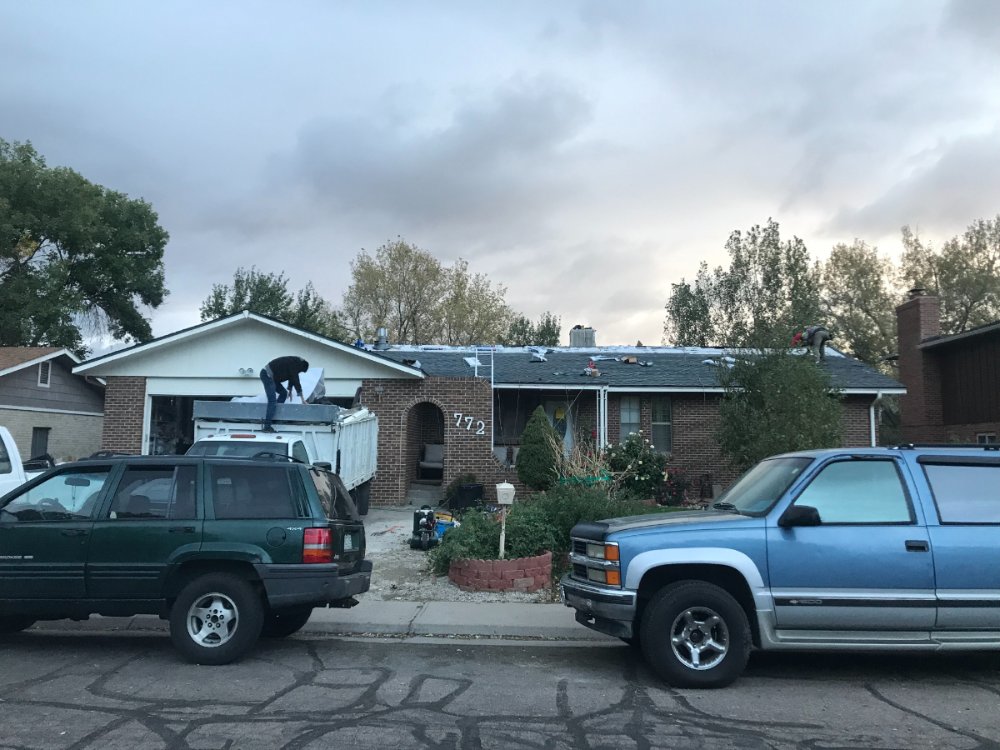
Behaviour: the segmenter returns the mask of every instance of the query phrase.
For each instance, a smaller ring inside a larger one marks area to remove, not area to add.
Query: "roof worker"
[[[286,356],[272,359],[260,372],[260,378],[263,384],[267,402],[262,431],[267,432],[274,432],[272,422],[276,408],[276,404],[285,402],[291,390],[293,394],[297,389],[303,404],[306,402],[298,374],[308,371],[309,363],[305,360],[296,356]],[[288,390],[283,385],[284,381],[288,383]]]
[[[814,325],[805,328],[804,330],[795,333],[792,339],[792,347],[804,346],[810,348],[814,356],[821,361],[825,360],[825,349],[826,343],[832,339],[832,335],[826,327],[818,325]]]

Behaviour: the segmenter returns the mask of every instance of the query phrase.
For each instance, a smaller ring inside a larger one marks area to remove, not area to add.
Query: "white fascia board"
[[[68,350],[64,349],[13,366],[0,371],[0,377],[2,377],[44,362],[63,356],[70,358],[77,366],[81,362],[73,353]]]
[[[146,393],[150,396],[178,396],[211,397],[257,396],[264,392],[259,377],[231,378],[182,378],[148,377],[146,381]],[[327,396],[337,398],[352,398],[361,384],[361,380],[331,379],[324,379]]]
[[[31,407],[0,404],[0,411],[18,411],[72,415],[101,417],[105,416],[103,412],[95,412],[68,410],[37,407]]]
[[[720,387],[704,388],[680,387],[653,387],[647,386],[643,387],[611,386],[607,391],[615,393],[725,393],[725,389]],[[905,395],[907,392],[905,388],[843,388],[838,391],[846,395]]]
[[[83,363],[73,368],[73,374],[84,374],[96,368],[140,353],[144,354],[164,346],[182,341],[189,338],[202,336],[218,329],[237,324],[244,320],[252,320],[315,342],[333,349],[343,351],[417,379],[422,379],[426,377],[422,371],[380,356],[373,355],[364,350],[351,346],[245,311],[242,313],[167,335],[139,346],[130,347]]]

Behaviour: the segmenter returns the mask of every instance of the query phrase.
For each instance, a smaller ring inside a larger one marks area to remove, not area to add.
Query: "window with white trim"
[[[653,449],[660,453],[669,454],[672,450],[672,403],[669,396],[653,396],[652,401],[652,415],[651,438]]]
[[[51,361],[46,361],[38,364],[38,385],[41,387],[50,387],[51,367]]]
[[[623,442],[627,436],[633,433],[638,433],[640,429],[640,398],[636,396],[620,398],[620,438]]]

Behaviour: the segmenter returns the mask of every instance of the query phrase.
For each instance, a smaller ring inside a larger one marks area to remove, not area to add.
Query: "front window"
[[[720,496],[713,506],[719,509],[732,510],[749,515],[761,515],[771,508],[814,459],[802,457],[795,458],[780,458],[764,460],[756,465]]]
[[[828,464],[797,498],[796,505],[816,507],[822,524],[908,524],[914,521],[907,497],[894,461],[890,460],[850,460]]]
[[[0,510],[0,522],[64,521],[90,518],[95,511],[98,499],[111,471],[108,467],[96,468],[60,473],[47,479],[16,496]]]
[[[668,454],[672,452],[672,403],[669,397],[660,396],[652,398],[652,419],[651,438],[653,447],[657,452]]]
[[[622,397],[620,400],[620,423],[621,429],[620,433],[622,442],[628,435],[640,432],[640,401],[639,397]]]

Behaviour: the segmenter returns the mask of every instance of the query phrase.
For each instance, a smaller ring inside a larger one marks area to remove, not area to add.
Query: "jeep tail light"
[[[317,528],[304,528],[303,563],[333,563],[332,539],[331,530],[327,526]]]

